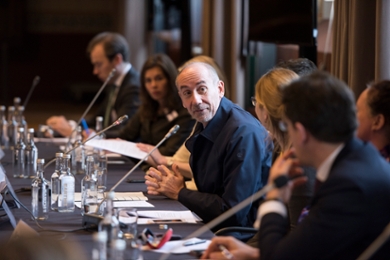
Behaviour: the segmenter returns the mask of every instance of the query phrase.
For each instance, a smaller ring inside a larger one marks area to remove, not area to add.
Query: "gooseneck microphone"
[[[90,140],[96,137],[105,132],[113,127],[114,127],[121,124],[127,120],[128,119],[128,115],[123,115],[114,122],[109,126],[96,133],[96,134],[82,142],[82,146],[83,145]],[[46,164],[44,165],[44,169],[48,168],[46,167],[48,166],[54,162],[55,162],[56,158],[54,158]],[[73,147],[73,148],[65,152],[66,155],[78,147],[77,145],[77,147]]]
[[[40,77],[39,76],[35,76],[35,78],[33,80],[32,85],[26,98],[23,105],[26,110],[26,107],[31,96],[33,91],[40,81]]]
[[[198,229],[183,239],[187,240],[191,238],[197,237],[201,235],[207,231],[210,230],[233,215],[247,206],[251,203],[263,197],[266,193],[275,188],[280,188],[286,185],[290,181],[289,177],[285,175],[281,175],[275,179],[272,183],[269,183],[261,189],[251,196],[242,201],[219,216]],[[160,260],[165,260],[169,258],[170,253],[164,253],[160,258]],[[176,249],[175,248],[171,250],[171,252]]]
[[[164,142],[179,130],[180,126],[176,125],[171,128],[159,143],[150,151],[135,165],[110,189],[109,192],[113,191],[132,173],[133,173],[136,168],[142,163]],[[85,213],[83,216],[82,224],[85,228],[92,225],[96,225],[101,221],[102,217],[96,214],[101,205],[103,204],[106,198],[104,197],[102,201],[100,202],[96,208],[95,214],[89,214]]]
[[[96,94],[95,96],[80,118],[77,123],[75,128],[71,133],[68,140],[66,147],[68,147],[70,143],[73,134],[77,129],[77,128],[80,124],[82,120],[86,115],[94,104],[96,100],[104,89],[108,83],[114,75],[117,69],[113,68],[107,78],[104,82],[99,90]]]

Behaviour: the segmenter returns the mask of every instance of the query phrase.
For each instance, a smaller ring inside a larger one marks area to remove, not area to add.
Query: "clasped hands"
[[[172,171],[167,168],[166,166],[160,165],[155,168],[153,167],[149,168],[145,176],[148,194],[155,195],[164,195],[171,199],[178,200],[178,195],[181,189],[186,187],[185,186],[184,178],[179,170],[179,168],[176,164],[172,164]]]

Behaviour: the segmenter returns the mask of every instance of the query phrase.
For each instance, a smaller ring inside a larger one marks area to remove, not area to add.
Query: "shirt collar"
[[[328,157],[324,160],[318,168],[316,177],[319,181],[324,182],[327,180],[330,170],[331,167],[337,156],[340,152],[344,146],[344,144],[340,144]]]
[[[124,79],[124,78],[126,75],[130,70],[132,66],[130,63],[126,63],[125,67],[122,73],[121,72],[115,82],[115,84],[117,87],[118,89],[119,85],[120,87],[122,83]]]

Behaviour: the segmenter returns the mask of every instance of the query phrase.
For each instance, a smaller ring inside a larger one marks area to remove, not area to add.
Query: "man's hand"
[[[237,259],[235,260],[245,259],[252,260],[250,259],[256,260],[260,259],[260,252],[258,248],[254,248],[232,237],[226,237],[220,236],[222,237],[214,237],[211,242],[209,246],[200,259]],[[221,251],[220,246],[222,245],[229,251],[233,257],[230,258],[225,254]]]
[[[178,166],[174,164],[171,171],[165,166],[160,165],[156,168],[152,167],[150,168],[145,176],[146,181],[144,182],[147,186],[148,194],[157,195],[161,194],[166,196],[172,199],[176,200],[178,199],[178,195],[181,189],[185,187],[184,180],[183,176],[180,174]]]
[[[166,157],[161,154],[157,148],[150,156],[151,156],[156,165],[167,165],[167,161]],[[148,153],[155,147],[151,145],[142,143],[137,143],[136,146],[142,151]]]
[[[53,116],[48,119],[47,118],[46,124],[61,135],[65,137],[69,137],[72,133],[73,130],[71,126],[64,116]]]
[[[272,183],[277,177],[281,176],[286,175],[290,178],[296,177],[302,175],[303,171],[299,164],[298,159],[295,158],[293,149],[292,148],[278,157],[271,168],[268,183]],[[307,181],[307,177],[301,176],[290,181],[287,185],[283,187],[278,189],[274,189],[267,193],[266,199],[278,199],[286,203],[290,200],[292,190],[293,186],[300,185]]]

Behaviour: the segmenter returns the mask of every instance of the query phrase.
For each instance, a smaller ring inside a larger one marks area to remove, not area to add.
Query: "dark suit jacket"
[[[348,141],[332,165],[328,178],[317,191],[312,200],[309,215],[288,235],[288,220],[276,213],[266,214],[262,219],[260,229],[260,244],[261,259],[356,259],[372,242],[382,231],[390,221],[390,166],[379,154],[373,146],[355,139]],[[390,244],[386,243],[373,259],[390,259]]]
[[[137,110],[140,104],[139,95],[140,87],[140,76],[138,70],[137,72],[133,66],[125,76],[123,80],[117,95],[113,109],[115,109],[116,113],[119,117],[127,114],[130,120]],[[105,98],[92,118],[88,120],[88,125],[95,126],[95,118],[98,116],[105,116],[106,107],[108,106],[109,96],[110,95],[106,95]],[[118,137],[119,131],[122,128],[127,124],[125,122],[124,124],[116,126],[106,132],[107,138],[114,138]],[[114,121],[110,117],[109,124],[112,124]]]

